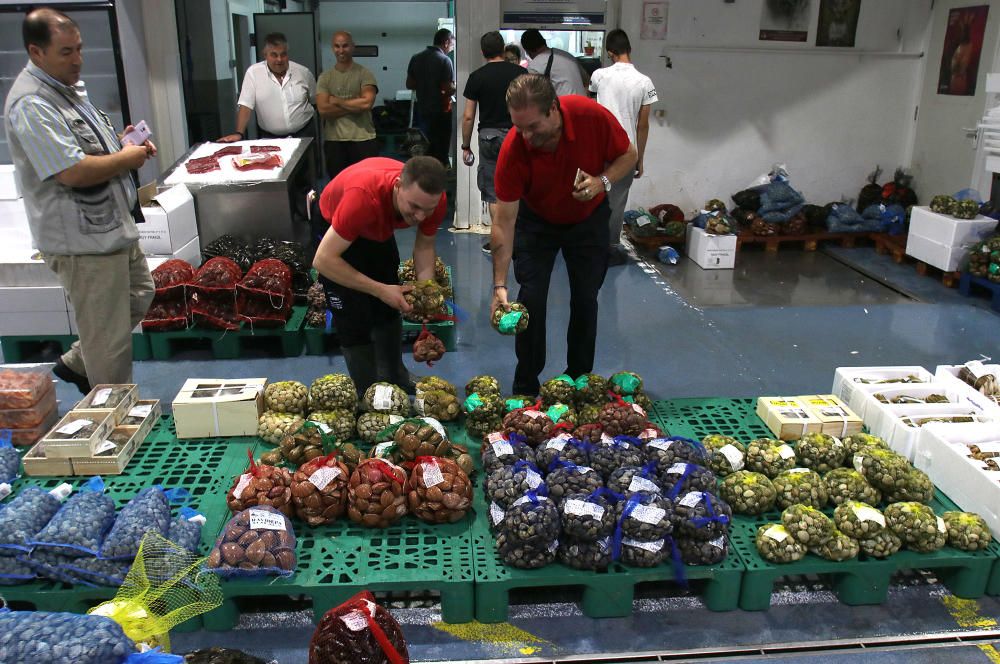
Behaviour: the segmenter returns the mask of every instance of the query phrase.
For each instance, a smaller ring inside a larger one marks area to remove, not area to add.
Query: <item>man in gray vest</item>
[[[21,28],[30,61],[13,83],[4,106],[4,122],[11,155],[20,180],[33,243],[64,288],[74,309],[80,339],[57,362],[53,373],[87,393],[96,384],[133,382],[131,330],[143,319],[155,291],[145,258],[139,248],[136,221],[142,220],[133,173],[156,153],[152,142],[123,146],[107,115],[90,103],[80,76],[82,65],[82,41],[78,25],[69,17],[48,7],[29,12]]]

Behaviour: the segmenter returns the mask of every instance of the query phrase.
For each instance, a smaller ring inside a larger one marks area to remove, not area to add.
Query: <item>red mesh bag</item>
[[[326,613],[314,633],[310,643],[309,664],[408,664],[410,660],[405,639],[398,623],[387,610],[375,603],[373,595],[366,590]]]
[[[185,286],[191,282],[195,275],[195,270],[188,262],[178,259],[170,259],[153,270],[151,274],[155,285],[155,295],[154,302],[161,298],[166,299],[183,299]]]
[[[186,288],[196,274],[194,268],[183,260],[171,259],[151,271],[155,289],[154,298],[142,322],[142,330],[147,331],[161,331],[185,329],[188,325],[188,311],[186,297]]]
[[[415,361],[425,363],[430,367],[436,362],[442,358],[446,351],[445,344],[427,328],[426,323],[413,345],[413,356]]]
[[[234,330],[238,329],[240,324],[236,308],[236,286],[242,276],[242,271],[234,261],[225,257],[215,257],[206,262],[196,273],[189,289],[189,309],[194,322],[213,329]]]
[[[255,263],[237,286],[237,311],[239,318],[256,326],[275,327],[284,325],[290,315],[293,298],[291,285],[292,281],[292,273],[286,264],[276,259],[265,259]]]

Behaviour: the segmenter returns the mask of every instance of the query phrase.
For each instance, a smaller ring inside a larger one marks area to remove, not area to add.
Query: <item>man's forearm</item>
[[[88,187],[104,183],[121,174],[131,169],[122,151],[108,155],[86,155],[80,162],[56,175],[57,180],[62,184],[75,188]]]
[[[433,280],[435,271],[435,260],[436,254],[433,239],[430,242],[418,240],[414,243],[413,256],[414,270],[416,279],[422,281]],[[417,234],[422,233],[418,229]]]
[[[462,145],[471,145],[472,132],[473,128],[474,120],[470,118],[463,116],[462,127]]]
[[[240,133],[245,138],[252,111],[250,108],[240,105],[237,116],[235,132]]]
[[[332,281],[344,287],[371,295],[379,298],[383,284],[368,277],[351,266],[340,256],[326,257],[318,253],[313,263],[318,272]]]
[[[637,163],[643,163],[644,154],[648,137],[649,128],[648,124],[644,127],[640,125],[637,129]]]
[[[628,150],[613,161],[605,170],[603,174],[612,183],[616,182],[624,177],[633,171],[637,162],[637,151],[635,145],[630,143]]]
[[[359,113],[369,111],[372,107],[372,101],[363,97],[351,98],[350,99],[333,97],[334,103],[337,107],[349,113]]]

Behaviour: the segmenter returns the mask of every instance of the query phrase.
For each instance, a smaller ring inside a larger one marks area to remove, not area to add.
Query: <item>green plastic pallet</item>
[[[1000,545],[995,541],[985,551],[965,552],[947,546],[935,553],[919,553],[904,549],[884,560],[863,557],[841,562],[828,561],[809,553],[800,561],[787,564],[772,564],[762,558],[757,551],[755,543],[757,528],[761,525],[780,521],[780,514],[776,512],[755,517],[736,515],[731,530],[731,539],[746,568],[740,594],[739,608],[750,611],[769,609],[774,582],[785,576],[820,575],[827,580],[840,601],[848,605],[869,605],[885,603],[893,573],[905,570],[932,569],[938,579],[956,596],[969,599],[981,597],[986,593],[988,581],[1000,554]],[[937,514],[958,508],[938,490],[931,506]]]
[[[241,357],[242,347],[254,339],[269,339],[279,348],[280,357],[296,357],[302,354],[305,342],[303,334],[303,330],[307,307],[303,306],[294,306],[289,319],[283,327],[273,328],[254,328],[248,323],[242,323],[239,330],[230,331],[193,327],[183,330],[153,332],[145,333],[149,340],[151,358],[157,360],[169,360],[179,346],[208,342],[215,359],[236,359]]]
[[[990,596],[1000,596],[1000,553],[998,553],[998,560],[994,565],[987,583],[986,594]]]
[[[303,328],[305,344],[305,355],[321,356],[331,354],[339,345],[339,339],[334,328],[327,330],[326,328],[307,326]]]
[[[0,347],[3,351],[4,360],[8,363],[20,363],[38,351],[40,345],[54,342],[59,344],[63,353],[69,350],[70,345],[78,339],[78,335],[23,335],[21,336],[8,336],[0,337]],[[142,361],[151,359],[151,352],[148,337],[144,334],[132,333],[133,361]]]
[[[654,415],[661,427],[670,431],[671,435],[685,436],[699,440],[710,434],[730,435],[744,442],[761,437],[769,437],[773,435],[767,427],[755,414],[756,401],[752,399],[675,399],[654,402]]]

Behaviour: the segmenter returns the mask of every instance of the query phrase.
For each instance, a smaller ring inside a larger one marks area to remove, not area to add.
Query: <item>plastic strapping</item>
[[[641,492],[632,495],[626,503],[621,517],[616,524],[612,542],[612,560],[617,562],[620,558],[623,535],[622,527],[625,520],[628,519],[636,507],[640,505],[642,497],[649,494],[642,494]]]
[[[647,479],[656,479],[659,462],[655,458],[647,463],[641,468],[639,475]]]
[[[676,499],[683,487],[684,483],[697,466],[691,463],[685,463],[686,468],[679,479],[676,482],[667,497],[672,500]]]
[[[2,429],[0,432],[0,448],[13,447],[12,442],[12,435],[13,433],[11,429]]]
[[[713,508],[712,494],[707,492],[701,492],[706,505],[707,511],[709,516],[695,518],[691,520],[692,524],[697,528],[702,528],[710,523],[715,522],[719,523],[723,525],[728,525],[730,521],[728,517],[724,514],[716,515]]]
[[[675,576],[675,580],[684,588],[688,588],[688,581],[686,575],[686,570],[678,547],[674,538],[669,535],[665,537],[666,542],[671,548],[671,558],[672,566]]]
[[[588,502],[604,497],[609,499],[614,505],[625,499],[625,496],[614,491],[606,487],[601,487],[591,492],[587,497]]]
[[[170,504],[179,505],[186,505],[192,500],[192,495],[189,490],[181,487],[166,490],[163,492]]]

